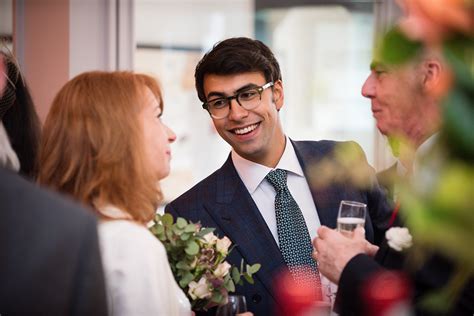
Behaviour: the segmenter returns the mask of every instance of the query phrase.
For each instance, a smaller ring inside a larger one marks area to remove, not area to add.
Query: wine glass
[[[227,304],[223,305],[221,305],[217,308],[216,315],[217,316],[233,316],[247,311],[247,308],[245,296],[241,295],[229,295]]]
[[[337,222],[337,230],[343,234],[347,236],[351,236],[353,231],[358,227],[364,227],[365,223],[366,211],[366,204],[360,202],[343,200],[340,203],[340,204]]]

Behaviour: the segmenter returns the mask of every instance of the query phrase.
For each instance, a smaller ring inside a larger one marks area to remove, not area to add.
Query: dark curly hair
[[[199,99],[203,102],[207,102],[204,91],[204,78],[206,74],[225,75],[239,74],[246,72],[262,72],[266,80],[275,82],[282,79],[279,65],[271,50],[263,42],[244,37],[238,37],[236,38],[230,38],[215,44],[212,50],[205,54],[196,66],[195,73],[195,84]]]

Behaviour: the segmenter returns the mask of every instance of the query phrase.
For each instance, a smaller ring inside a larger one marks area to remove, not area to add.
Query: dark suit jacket
[[[53,194],[45,191],[30,183],[15,174],[0,168],[0,315],[107,315],[107,304],[102,266],[98,243],[96,221],[92,214]]]
[[[388,198],[392,201],[394,201],[395,185],[397,181],[398,177],[397,170],[397,165],[396,163],[394,164],[388,168],[376,174],[377,178],[378,181],[380,185],[385,192]]]
[[[195,222],[200,221],[204,227],[215,227],[217,235],[229,237],[236,246],[227,259],[233,265],[240,266],[241,259],[250,264],[259,263],[263,264],[260,270],[255,276],[255,284],[251,285],[237,286],[237,293],[245,295],[249,310],[258,315],[268,315],[274,308],[278,308],[272,288],[273,277],[285,266],[280,250],[256,205],[240,178],[229,156],[224,165],[215,172],[168,205],[165,210],[175,217],[180,216]],[[383,194],[375,180],[368,190],[357,189],[345,182],[333,182],[321,187],[310,186],[321,224],[335,229],[340,200],[344,199],[364,202],[368,204],[370,216],[366,221],[366,234],[368,239],[373,242],[374,236],[385,229],[390,216],[390,209]],[[310,142],[306,141],[294,141],[293,144],[300,163],[305,173],[306,179],[310,179],[309,171],[310,167],[326,158],[331,157],[336,143],[331,141]],[[363,168],[372,173],[367,176],[375,179],[372,169],[368,167],[361,149],[357,144],[357,149],[364,158],[365,164]],[[354,147],[353,143],[349,146]]]
[[[423,265],[417,270],[413,270],[407,264],[405,255],[390,248],[385,240],[381,245],[374,259],[362,254],[358,255],[351,259],[344,269],[341,275],[336,301],[336,309],[341,316],[350,315],[366,315],[367,302],[363,299],[362,288],[370,278],[378,272],[388,269],[400,270],[405,271],[412,281],[412,308],[416,315],[468,315],[470,316],[474,314],[474,280],[468,280],[464,288],[455,301],[454,304],[448,313],[437,313],[423,309],[419,302],[426,294],[440,289],[448,283],[456,268],[448,259],[439,255],[434,255],[427,259]]]
[[[396,163],[388,168],[376,174],[377,179],[380,186],[384,191],[392,208],[392,212],[396,214],[392,214],[393,218],[391,218],[391,227],[401,227],[405,226],[404,220],[398,211],[398,209],[395,211],[396,207],[400,207],[395,200],[395,187],[396,183],[399,183],[402,179],[397,172],[397,165]]]

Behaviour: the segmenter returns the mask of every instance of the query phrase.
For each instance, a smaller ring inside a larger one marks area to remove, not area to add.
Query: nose
[[[176,135],[173,130],[166,125],[165,124],[167,134],[168,136],[168,141],[169,143],[173,143],[176,139]]]
[[[228,118],[231,120],[238,120],[248,115],[248,111],[241,106],[237,101],[236,99],[231,99],[230,102],[229,107],[229,111]]]
[[[375,84],[375,80],[374,75],[372,72],[367,78],[362,87],[362,88],[361,92],[363,96],[370,99],[374,97],[375,97],[375,91],[376,93]]]

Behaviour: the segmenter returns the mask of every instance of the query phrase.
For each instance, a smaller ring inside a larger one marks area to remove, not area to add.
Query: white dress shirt
[[[420,172],[420,162],[434,146],[438,140],[439,136],[439,132],[435,133],[428,138],[416,149],[412,165],[412,174],[409,173],[407,168],[402,164],[400,160],[397,160],[396,165],[397,175],[402,178],[408,177],[412,182],[414,178],[415,179],[422,179],[427,183],[431,183],[433,180],[433,175],[429,172]],[[397,200],[400,192],[400,188],[398,183],[394,183],[394,200]],[[416,181],[420,183],[424,183],[418,180]]]
[[[279,245],[276,220],[275,207],[275,202],[276,192],[274,188],[265,178],[268,173],[274,169],[247,160],[240,156],[234,151],[232,151],[232,160],[237,171],[240,177],[258,208],[278,245]],[[282,169],[287,171],[287,184],[290,192],[300,208],[306,223],[311,240],[317,236],[317,230],[321,225],[314,201],[308,184],[291,142],[287,136],[284,152],[275,169]],[[337,286],[320,274],[323,293],[323,300],[329,302],[333,305],[337,290]],[[332,312],[332,315],[338,315]]]
[[[235,151],[232,151],[232,160],[239,175],[263,217],[275,240],[279,245],[275,211],[275,200],[276,192],[274,188],[265,178],[268,173],[274,169],[245,159],[237,154]],[[321,225],[309,186],[290,140],[286,137],[286,146],[283,154],[275,169],[282,169],[287,171],[287,184],[290,192],[300,208],[304,217],[311,239],[315,238],[317,228]]]

